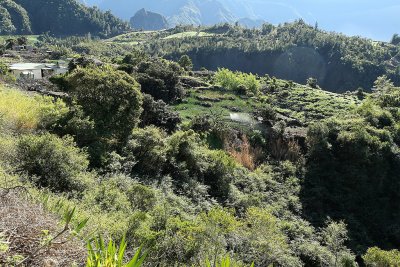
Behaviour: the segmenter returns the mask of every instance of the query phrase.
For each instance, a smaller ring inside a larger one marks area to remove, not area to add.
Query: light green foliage
[[[291,255],[286,235],[282,232],[279,220],[267,210],[259,208],[248,208],[245,219],[243,223],[243,233],[246,239],[243,245],[242,243],[244,251],[248,251],[247,255],[252,256],[246,259],[249,261],[253,260],[257,265],[264,266],[268,266],[271,264],[277,264],[285,266],[301,266],[301,263],[297,257]]]
[[[38,129],[49,127],[63,117],[69,111],[65,103],[61,100],[55,100],[50,97],[37,96],[33,97],[14,89],[6,89],[0,85],[0,130],[4,132],[25,133],[32,132]]]
[[[6,253],[9,249],[9,243],[6,238],[4,234],[0,232],[0,253]]]
[[[210,37],[214,36],[214,34],[205,32],[189,31],[185,32],[182,32],[169,35],[163,39],[175,39],[187,38],[196,37]]]
[[[7,63],[5,63],[0,60],[0,83],[3,82],[10,83],[15,82],[16,78],[15,77],[12,73],[9,72],[9,68]],[[0,57],[5,51],[5,46],[2,46],[0,41]]]
[[[387,110],[383,109],[373,101],[369,99],[363,102],[357,110],[358,113],[363,116],[368,123],[377,128],[381,129],[385,127],[389,127],[393,125],[394,121],[394,119],[391,113]]]
[[[350,264],[355,261],[349,257],[352,256],[347,248],[346,249],[345,243],[348,239],[348,235],[347,226],[344,222],[338,222],[328,221],[326,227],[322,231],[321,235],[328,249],[333,253],[334,259],[333,266],[347,266],[346,264]]]
[[[242,266],[244,267],[244,265],[238,264],[233,261],[229,256],[226,256],[226,257],[220,260],[221,261],[216,263],[213,265],[208,259],[206,262],[205,267],[237,267]],[[253,262],[250,266],[250,267],[254,267],[254,263]]]
[[[376,82],[375,80],[374,85],[375,91],[376,91],[381,94],[387,93],[387,91],[394,87],[394,85],[392,81],[385,75],[377,77]]]
[[[302,122],[303,123],[308,124],[313,121],[318,121],[322,119],[342,114],[347,114],[353,110],[360,102],[352,95],[337,94],[322,90],[316,89],[306,86],[293,83],[291,88],[286,86],[290,83],[282,80],[270,79],[267,83],[270,93],[270,103],[275,106],[277,111]]]
[[[365,262],[366,266],[371,267],[393,267],[400,266],[400,251],[398,250],[392,250],[388,251],[382,250],[376,247],[373,247],[368,249],[366,253],[363,257],[363,259]]]
[[[238,230],[242,223],[236,219],[231,211],[218,208],[214,208],[208,212],[200,214],[200,224],[203,228],[205,232],[205,236],[209,239],[208,242],[212,247],[208,248],[211,252],[215,260],[225,249],[228,244],[230,239],[234,237],[235,234]]]
[[[118,247],[116,244],[111,238],[107,246],[106,244],[100,236],[93,240],[88,242],[88,256],[87,260],[86,267],[140,267],[144,262],[146,258],[147,254],[142,255],[141,248],[138,249],[132,259],[125,263],[124,262],[125,253],[126,253],[127,244],[124,236]]]
[[[119,212],[123,213],[128,214],[132,211],[130,202],[123,190],[122,185],[120,180],[114,178],[103,180],[100,184],[99,184],[92,190],[87,192],[84,196],[83,202],[88,207],[96,208],[100,211],[110,213],[115,213]]]
[[[226,89],[236,91],[240,91],[242,86],[245,91],[250,93],[257,94],[260,86],[260,82],[255,75],[239,72],[233,72],[227,69],[223,68],[217,71],[214,78],[216,82]]]

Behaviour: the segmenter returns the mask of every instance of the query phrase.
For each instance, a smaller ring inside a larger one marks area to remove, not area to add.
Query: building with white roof
[[[10,65],[9,70],[14,74],[17,79],[21,79],[38,80],[42,79],[45,77],[50,76],[56,74],[62,74],[67,72],[69,70],[65,67],[62,67],[58,64],[35,63],[16,63]]]

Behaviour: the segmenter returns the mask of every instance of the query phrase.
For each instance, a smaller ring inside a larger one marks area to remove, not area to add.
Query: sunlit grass
[[[49,123],[50,121],[55,120],[64,113],[68,111],[68,109],[64,103],[60,100],[55,101],[53,98],[40,96],[30,96],[26,93],[13,89],[5,88],[4,86],[0,86],[0,128],[2,131],[23,132],[30,132],[45,124]]]
[[[189,32],[185,32],[173,34],[166,37],[164,39],[182,38],[191,37],[211,37],[215,35],[215,34],[203,32],[187,31]]]

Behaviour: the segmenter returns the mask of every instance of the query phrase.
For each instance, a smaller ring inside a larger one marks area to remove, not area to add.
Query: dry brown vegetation
[[[64,225],[60,225],[58,218],[46,212],[41,205],[32,203],[27,193],[19,187],[11,190],[0,189],[0,266],[72,266],[74,265],[79,266],[83,264],[86,256],[86,252],[84,244],[66,233],[62,235],[49,245],[45,245],[49,240],[62,231]]]
[[[247,137],[243,135],[241,142],[236,143],[230,142],[225,142],[225,150],[239,163],[243,166],[250,170],[254,170],[257,166],[257,162],[259,161],[262,156],[262,152],[261,148],[253,148],[249,142]]]

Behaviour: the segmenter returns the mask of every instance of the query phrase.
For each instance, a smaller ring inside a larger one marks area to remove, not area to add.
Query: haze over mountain
[[[287,0],[176,0],[139,0],[135,1],[127,0],[83,0],[89,5],[96,5],[105,10],[109,9],[116,15],[127,20],[142,8],[162,14],[175,22],[187,22],[195,24],[199,22],[205,24],[235,21],[243,18],[260,19],[276,24],[302,18],[308,23],[313,24],[317,22],[320,28],[341,32],[350,35],[359,35],[379,40],[388,41],[394,33],[399,31],[400,22],[397,18],[400,11],[400,3],[396,0],[371,1],[355,0],[351,1],[341,0],[328,0],[324,1],[314,0],[305,0],[301,1]]]

